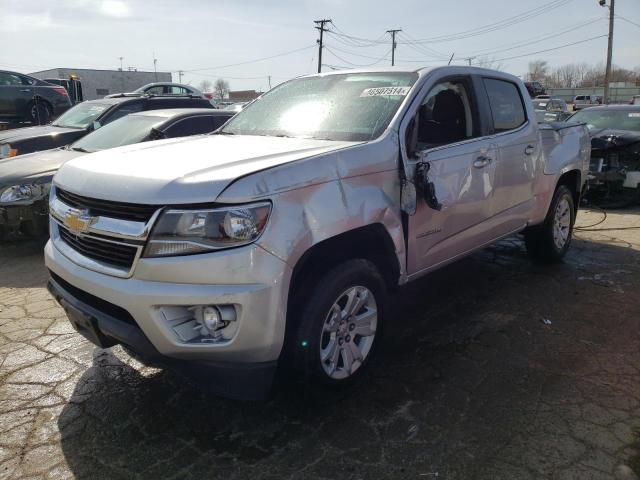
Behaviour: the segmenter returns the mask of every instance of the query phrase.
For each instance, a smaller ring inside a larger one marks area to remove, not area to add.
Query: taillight
[[[203,93],[203,95],[206,99],[211,100],[213,99],[213,94],[211,93]]]
[[[68,94],[67,90],[63,87],[53,87],[53,90],[57,93],[66,96],[68,96]]]

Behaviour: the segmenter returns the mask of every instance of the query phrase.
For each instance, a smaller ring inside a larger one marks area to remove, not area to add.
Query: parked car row
[[[0,154],[5,159],[0,161],[0,240],[7,234],[20,232],[32,236],[46,234],[48,226],[48,195],[53,175],[63,163],[88,153],[146,141],[195,135],[214,131],[235,114],[230,111],[213,109],[210,103],[203,98],[179,97],[122,97],[84,102],[77,105],[61,116],[54,125],[24,128],[0,133]]]

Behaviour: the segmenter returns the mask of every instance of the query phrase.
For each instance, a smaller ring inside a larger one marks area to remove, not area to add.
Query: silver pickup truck
[[[55,176],[50,198],[51,238],[44,253],[51,276],[49,288],[79,332],[101,347],[121,344],[134,355],[187,372],[222,396],[261,399],[269,392],[277,368],[301,376],[313,386],[341,389],[360,377],[376,349],[383,324],[392,325],[395,318],[386,310],[387,292],[504,237],[523,232],[530,255],[538,261],[560,261],[570,245],[573,223],[589,165],[590,143],[585,125],[538,124],[524,84],[514,76],[486,69],[454,66],[415,70],[391,69],[342,71],[293,79],[266,93],[213,134],[199,138],[168,140],[98,152],[66,163]]]

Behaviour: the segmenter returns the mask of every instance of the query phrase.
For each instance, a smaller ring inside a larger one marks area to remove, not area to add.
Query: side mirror
[[[91,126],[91,131],[94,131],[98,129],[102,126],[100,122],[98,121],[94,121]]]
[[[405,145],[408,158],[416,158],[417,147],[418,141],[418,132],[419,124],[418,115],[410,121],[406,131]]]

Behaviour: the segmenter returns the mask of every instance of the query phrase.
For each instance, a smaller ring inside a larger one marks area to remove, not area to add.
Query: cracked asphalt
[[[504,241],[410,285],[395,294],[387,323],[383,348],[364,381],[345,398],[321,402],[310,399],[303,386],[283,388],[267,403],[244,403],[208,396],[176,374],[141,366],[119,348],[100,350],[75,333],[45,289],[46,274],[42,259],[42,243],[0,244],[0,479],[117,478],[332,479],[637,479],[640,472],[640,230],[578,231],[565,263],[552,266],[534,266],[527,260],[522,242],[517,238]],[[640,211],[610,212],[605,222],[593,228],[640,227]],[[581,211],[578,225],[596,224],[602,213]]]

